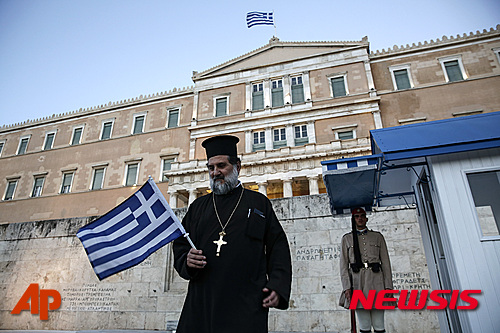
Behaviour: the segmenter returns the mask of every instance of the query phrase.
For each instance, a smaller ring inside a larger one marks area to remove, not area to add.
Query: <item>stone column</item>
[[[378,129],[383,128],[383,126],[381,118],[380,110],[376,110],[378,111],[372,111],[373,116],[375,125],[375,128]]]
[[[264,106],[265,110],[266,109],[271,107],[271,88],[270,81],[269,79],[265,79],[263,83],[264,104]]]
[[[283,181],[283,197],[287,198],[288,197],[293,197],[292,180],[291,178],[285,178],[281,181]]]
[[[271,127],[266,127],[265,130],[265,146],[266,144],[265,150],[272,150],[273,148],[273,140],[272,131]]]
[[[246,130],[245,133],[245,153],[251,153],[252,151],[252,145],[253,141],[252,132],[251,130]]]
[[[286,126],[286,134],[287,146],[290,147],[294,147],[295,145],[295,137],[294,129],[293,125],[289,124],[287,125]]]
[[[304,98],[306,102],[311,100],[311,92],[309,76],[309,71],[305,71],[302,76],[303,80]]]
[[[188,202],[189,206],[195,199],[196,201],[198,191],[195,187],[194,189],[190,189],[189,192],[189,197]]]
[[[197,139],[191,138],[190,139],[190,143],[189,158],[190,160],[194,160],[195,158],[196,140]]]
[[[318,181],[319,177],[317,176],[308,176],[309,184],[309,194],[312,195],[319,194],[319,188]]]
[[[168,193],[170,198],[169,200],[169,204],[172,209],[177,208],[177,203],[178,193],[175,191],[170,191],[166,192]]]
[[[268,186],[267,182],[260,182],[256,185],[258,185],[258,189],[260,193],[267,196],[267,184]]]
[[[315,122],[313,121],[308,121],[307,123],[307,127],[308,143],[316,143],[315,126]]]
[[[291,88],[290,75],[288,74],[284,76],[283,81],[283,86],[284,100],[284,104],[287,105],[292,103],[291,94]]]
[[[198,101],[199,93],[197,90],[194,94],[193,104],[192,119],[194,121],[198,119]]]
[[[246,91],[245,106],[245,110],[249,110],[248,111],[252,110],[251,100],[252,96],[252,84],[248,83],[246,85]]]

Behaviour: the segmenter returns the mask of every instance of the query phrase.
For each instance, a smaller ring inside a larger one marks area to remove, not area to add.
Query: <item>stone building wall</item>
[[[168,244],[137,266],[99,282],[92,270],[84,250],[75,234],[79,228],[89,222],[91,218],[70,219],[6,224],[0,225],[0,300],[0,329],[63,330],[120,329],[144,329],[165,330],[176,325],[184,299],[187,285],[173,269],[171,248]],[[349,311],[338,306],[338,297],[342,290],[339,273],[340,239],[350,228],[350,215],[330,215],[327,195],[311,195],[299,197],[276,199],[272,201],[277,215],[288,235],[293,262],[293,279],[290,309],[286,311],[271,310],[269,318],[269,330],[277,332],[349,332]],[[392,262],[395,289],[431,289],[428,271],[415,210],[399,208],[369,213],[369,227],[382,232],[385,236]],[[41,289],[57,289],[63,298],[60,309],[49,312],[49,319],[45,321],[25,310],[16,316],[10,313],[30,283],[38,283]],[[386,312],[386,325],[389,332],[401,332],[411,327],[420,332],[440,332],[436,314],[430,311],[405,311],[395,310]],[[186,208],[175,210],[181,219],[186,212]]]

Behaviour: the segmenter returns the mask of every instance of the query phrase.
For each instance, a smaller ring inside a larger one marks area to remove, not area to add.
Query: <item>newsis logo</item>
[[[39,289],[39,284],[30,284],[10,314],[20,314],[21,311],[27,310],[31,310],[31,314],[39,314],[41,320],[48,320],[48,311],[58,310],[61,305],[61,297],[60,293],[56,290],[52,289]],[[49,303],[49,298],[52,298],[52,302]],[[29,303],[31,298],[31,304]]]
[[[430,292],[427,290],[384,290],[377,293],[374,289],[369,291],[368,297],[365,297],[361,290],[353,290],[349,309],[356,309],[359,302],[364,309],[369,310],[374,308],[380,310],[390,310],[395,309],[397,303],[397,309],[404,310],[418,310],[422,309],[433,310],[441,310],[445,308],[463,310],[471,310],[476,309],[478,305],[478,301],[470,295],[473,294],[481,294],[481,290],[465,290],[461,292],[458,290],[434,290]],[[427,305],[428,299],[438,304],[435,305]],[[465,305],[456,305],[460,299]]]

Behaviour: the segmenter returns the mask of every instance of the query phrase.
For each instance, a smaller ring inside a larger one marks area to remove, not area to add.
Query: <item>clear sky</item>
[[[0,126],[67,112],[193,85],[191,78],[193,71],[202,71],[266,45],[275,32],[273,26],[257,26],[247,29],[245,18],[248,11],[274,11],[277,36],[281,41],[358,41],[368,35],[371,50],[378,50],[440,38],[495,27],[500,23],[500,0],[423,0],[419,1],[313,0],[302,1],[282,0],[225,1],[119,0],[0,0]]]

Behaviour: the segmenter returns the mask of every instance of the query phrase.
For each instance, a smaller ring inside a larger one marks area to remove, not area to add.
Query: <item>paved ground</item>
[[[149,330],[82,330],[72,331],[50,330],[0,330],[0,333],[175,333],[175,331],[171,331]],[[272,333],[292,333],[290,332],[269,332]],[[292,332],[295,333],[307,333],[305,332]],[[337,333],[335,332],[324,332],[327,333]]]

